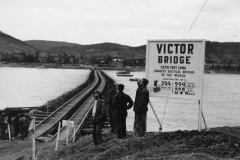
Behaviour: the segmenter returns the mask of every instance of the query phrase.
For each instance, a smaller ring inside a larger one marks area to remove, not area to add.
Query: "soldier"
[[[5,131],[7,128],[7,124],[5,120],[6,120],[6,116],[5,113],[2,113],[0,117],[0,139],[4,139],[5,137]]]
[[[138,87],[136,91],[135,98],[135,102],[134,100],[135,104],[134,102],[134,108],[135,108],[137,97],[138,94],[141,87],[140,84],[142,83],[142,79],[138,79],[137,84]],[[133,132],[136,133],[137,124],[135,123],[137,123],[136,116],[137,118],[136,113],[135,111],[134,124]],[[134,109],[133,108],[133,110],[134,110]]]
[[[19,129],[20,121],[19,122],[20,118],[20,114],[18,114],[13,120],[14,134],[14,136],[16,139],[19,133]]]
[[[25,113],[25,117],[27,121],[28,127],[28,129],[26,131],[26,135],[28,135],[29,131],[33,131],[33,122],[34,124],[33,120],[34,116],[36,116],[37,113],[42,113],[42,111],[35,109],[32,110],[28,112],[30,113]]]
[[[146,87],[149,81],[147,79],[143,78],[142,81],[139,82],[139,86],[137,90],[135,100],[135,104],[133,109],[135,113],[135,129],[134,131],[137,136],[141,137],[145,136],[146,132],[146,122],[148,107],[147,107],[149,100],[149,92]]]
[[[133,102],[130,96],[126,94],[123,92],[124,88],[124,86],[123,84],[119,84],[118,87],[118,91],[119,91],[113,98],[113,103],[114,107],[116,110],[116,120],[117,136],[118,138],[122,138],[126,137],[126,126],[127,110],[131,108],[133,106]]]
[[[27,137],[26,132],[26,131],[28,128],[27,120],[26,119],[24,115],[25,114],[21,114],[21,117],[19,121],[20,135],[20,139],[23,140],[24,140],[25,137]]]
[[[106,116],[104,107],[101,99],[102,97],[101,93],[99,91],[95,91],[93,94],[94,98],[95,99],[93,108],[92,112],[93,122],[93,137],[94,145],[97,145],[103,142],[102,132],[102,128],[104,124],[104,122],[105,116]]]

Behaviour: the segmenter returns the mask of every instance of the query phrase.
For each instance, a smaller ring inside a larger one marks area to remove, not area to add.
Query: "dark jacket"
[[[103,103],[101,99],[100,98],[97,102],[96,111],[95,115],[94,120],[96,123],[96,124],[101,125],[103,125],[104,121],[106,115],[104,105],[103,107]]]
[[[13,120],[13,125],[15,126],[19,126],[20,122],[19,123],[20,117],[20,115],[17,115]]]
[[[148,111],[148,107],[147,106],[149,102],[149,92],[145,86],[141,87],[139,87],[136,92],[135,102],[133,110],[136,112],[139,112],[144,111],[142,112]]]
[[[123,92],[118,92],[115,96],[114,94],[113,100],[113,104],[114,108],[118,111],[116,112],[121,111],[125,111],[129,109],[133,106],[133,102],[130,96],[128,95]]]
[[[23,128],[28,126],[27,121],[25,117],[21,117],[23,118],[20,118],[19,123],[20,128],[23,129]]]

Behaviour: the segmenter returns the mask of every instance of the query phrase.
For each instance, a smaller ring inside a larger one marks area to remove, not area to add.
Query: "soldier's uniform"
[[[106,116],[105,109],[102,101],[101,98],[102,97],[100,92],[99,91],[95,91],[93,94],[95,98],[95,100],[92,112],[93,122],[93,139],[94,145],[97,145],[102,143],[103,142],[102,131],[102,127],[103,127]],[[99,99],[96,99],[96,94],[100,95],[99,96]]]
[[[129,95],[128,95],[123,92],[124,86],[125,85],[119,84],[118,87],[119,92],[113,97],[113,104],[117,114],[116,115],[116,122],[117,134],[118,138],[121,138],[126,137],[126,126],[127,110],[131,108],[133,106],[133,102]]]
[[[6,116],[5,113],[2,113],[0,119],[0,139],[5,139],[5,131],[7,128]]]
[[[19,137],[23,140],[26,136],[27,138],[26,131],[28,128],[28,126],[26,118],[24,116],[20,118],[22,119],[19,120],[19,122],[20,135],[22,135]]]
[[[145,136],[146,132],[146,122],[148,107],[147,107],[149,100],[149,92],[146,87],[147,83],[148,85],[148,80],[144,78],[143,81],[143,85],[139,86],[139,88],[137,90],[134,107],[133,109],[135,113],[134,131],[135,135],[141,136],[139,137]]]

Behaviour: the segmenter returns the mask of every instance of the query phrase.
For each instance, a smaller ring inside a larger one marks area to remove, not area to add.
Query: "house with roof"
[[[58,62],[63,63],[67,63],[68,61],[68,55],[66,53],[62,52],[63,53],[59,53],[58,56]]]
[[[41,63],[47,63],[48,61],[49,54],[46,52],[39,52],[38,55],[38,61]]]
[[[68,62],[72,64],[75,63],[75,57],[76,56],[72,55],[70,56],[69,57]]]
[[[25,52],[22,52],[18,53],[13,53],[12,56],[13,60],[14,58],[14,61],[20,62],[26,57],[26,53]]]

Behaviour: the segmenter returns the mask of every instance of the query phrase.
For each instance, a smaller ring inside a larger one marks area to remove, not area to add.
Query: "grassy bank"
[[[107,131],[103,134],[104,142],[98,146],[94,146],[91,135],[82,136],[73,144],[65,145],[65,142],[60,142],[58,151],[54,151],[55,146],[55,142],[47,143],[41,143],[37,142],[36,147],[37,145],[36,154],[38,160],[47,160],[45,159],[54,160],[88,160],[86,159],[95,160],[110,160],[115,159],[120,160],[124,160],[155,159],[153,160],[162,159],[171,159],[200,160],[204,159],[207,160],[232,159],[236,159],[240,158],[240,127],[219,127],[217,128],[213,128],[207,132],[199,132],[195,130],[191,131],[181,131],[157,133],[147,133],[146,137],[143,138],[135,137],[132,132],[127,132],[127,138],[123,139],[119,139],[113,134]],[[2,142],[1,153],[0,159],[31,159],[31,143],[16,140],[11,142]],[[22,147],[20,150],[15,147]]]

